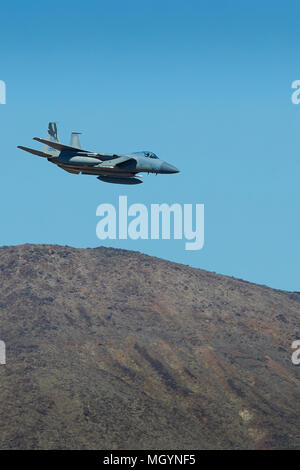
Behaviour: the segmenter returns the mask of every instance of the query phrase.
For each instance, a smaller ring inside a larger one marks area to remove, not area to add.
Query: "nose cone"
[[[163,162],[160,168],[160,173],[167,174],[176,173],[180,172],[179,171],[176,167],[172,165],[167,163],[168,162]]]

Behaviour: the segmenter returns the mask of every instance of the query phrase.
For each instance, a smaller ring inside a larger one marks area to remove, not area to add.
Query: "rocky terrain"
[[[85,249],[45,245],[25,245],[0,248],[0,339],[6,342],[6,364],[0,366],[0,449],[300,449],[300,368],[291,363],[291,343],[300,337],[300,294],[280,291],[129,251],[105,248]]]

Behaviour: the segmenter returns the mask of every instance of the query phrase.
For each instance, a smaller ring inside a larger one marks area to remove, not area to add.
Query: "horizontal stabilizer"
[[[18,148],[23,150],[27,152],[41,157],[48,158],[56,158],[49,154],[33,149],[22,146],[18,146]]]

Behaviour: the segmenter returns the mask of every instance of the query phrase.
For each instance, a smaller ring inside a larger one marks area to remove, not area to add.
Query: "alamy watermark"
[[[103,203],[98,206],[95,214],[101,218],[96,227],[96,235],[100,240],[111,239],[130,239],[134,240],[141,239],[145,240],[148,239],[154,240],[163,239],[187,240],[185,246],[185,250],[199,250],[203,248],[204,242],[204,204],[196,204],[193,211],[193,204],[184,204],[174,203],[170,205],[166,203],[158,204],[151,204],[149,211],[146,205],[139,203],[132,204],[128,207],[127,200],[127,196],[119,196],[119,201],[118,208],[111,204],[107,203]],[[195,222],[193,219],[193,212],[195,212]],[[171,229],[171,219],[173,219],[172,230]]]
[[[291,96],[291,100],[293,104],[297,104],[296,105],[300,103],[300,80],[294,80],[292,83],[291,87],[295,90],[292,94]]]
[[[4,341],[0,340],[0,365],[6,364],[6,346]]]
[[[2,80],[0,80],[0,104],[6,104],[6,83]]]
[[[292,349],[296,349],[295,350],[292,355],[292,363],[295,365],[299,365],[300,363],[300,340],[294,340],[291,346]]]

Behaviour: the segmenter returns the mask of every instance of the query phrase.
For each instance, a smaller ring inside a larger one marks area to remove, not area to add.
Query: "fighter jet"
[[[23,146],[18,146],[18,148],[35,155],[46,158],[50,162],[56,165],[66,171],[73,174],[96,175],[100,181],[111,183],[131,185],[142,183],[141,176],[137,173],[146,172],[144,173],[165,174],[177,173],[180,171],[176,167],[166,162],[161,160],[152,151],[143,151],[124,154],[115,154],[97,153],[82,149],[79,136],[80,133],[72,132],[70,145],[65,145],[60,143],[58,135],[57,126],[55,122],[50,122],[48,126],[48,132],[45,140],[34,136],[35,140],[45,145],[43,152]]]

